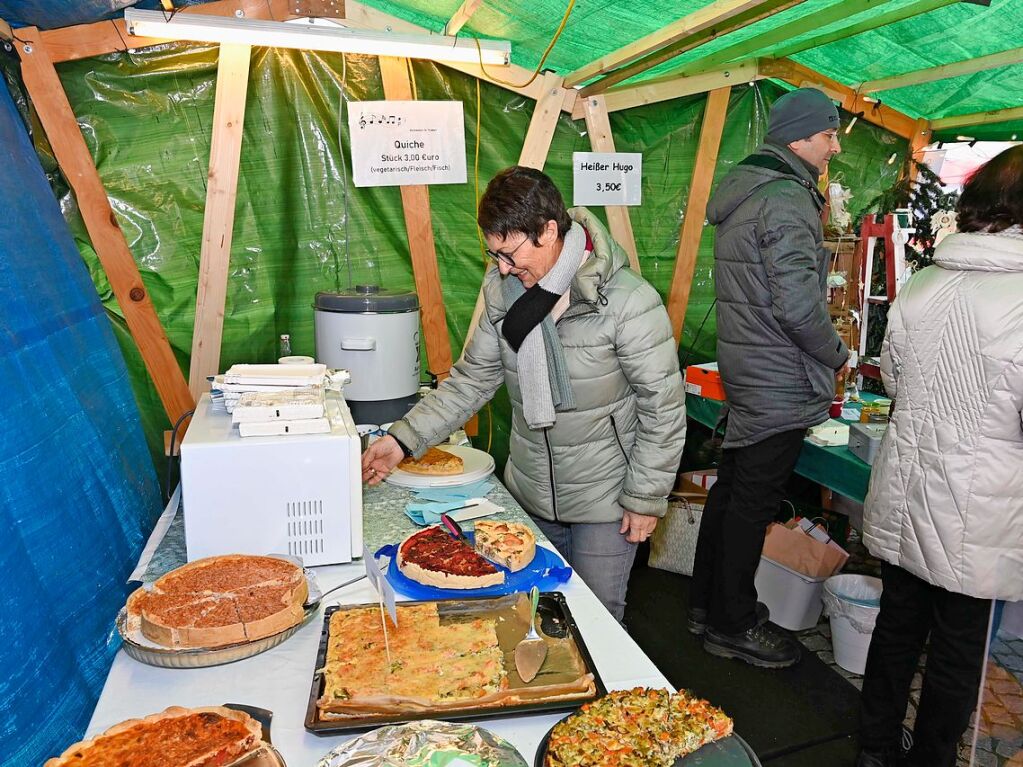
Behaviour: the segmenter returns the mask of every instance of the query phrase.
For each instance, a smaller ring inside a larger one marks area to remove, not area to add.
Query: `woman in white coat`
[[[944,767],[955,764],[956,748],[975,706],[986,647],[990,599],[1023,600],[1023,205],[1023,145],[1001,153],[976,172],[966,184],[959,203],[959,233],[948,236],[936,249],[933,265],[912,276],[890,310],[881,361],[885,387],[894,400],[894,413],[874,465],[864,512],[864,540],[871,553],[883,561],[881,609],[870,646],[862,692],[860,767],[904,764],[899,747],[911,682],[929,633],[930,645],[908,764]]]

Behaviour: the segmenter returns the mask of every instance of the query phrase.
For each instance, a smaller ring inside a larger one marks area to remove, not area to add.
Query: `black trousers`
[[[805,429],[798,429],[779,433],[749,446],[725,449],[718,470],[718,479],[709,492],[699,531],[690,595],[690,606],[708,610],[708,623],[716,630],[726,634],[742,633],[755,625],[757,593],[754,584],[754,576],[759,563],[767,527],[774,520],[802,447]]]
[[[879,751],[896,747],[901,741],[902,724],[906,714],[911,683],[929,632],[930,641],[909,763],[921,767],[950,767],[956,763],[957,745],[967,727],[976,703],[983,664],[986,656],[990,601],[953,593],[932,585],[894,565],[884,564],[882,568],[883,590],[880,609],[869,648],[861,699],[861,744],[864,749]]]

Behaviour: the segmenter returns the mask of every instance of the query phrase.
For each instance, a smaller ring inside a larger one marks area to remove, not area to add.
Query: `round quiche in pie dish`
[[[124,764],[134,767],[219,767],[230,764],[267,747],[262,740],[261,724],[246,713],[224,707],[187,708],[172,706],[162,712],[139,719],[128,720],[112,727],[96,737],[73,744],[61,756],[47,760],[43,767],[107,767]]]
[[[408,578],[428,586],[456,589],[477,589],[503,583],[506,575],[488,560],[475,551],[473,547],[463,540],[454,538],[439,526],[431,526],[408,535],[397,547],[397,564],[400,572]]]
[[[276,635],[300,624],[306,616],[304,604],[310,592],[303,568],[282,558],[246,555],[224,555],[197,560],[171,571],[155,581],[150,588],[139,588],[129,596],[126,606],[126,627],[128,631],[139,630],[144,638],[158,646],[176,649],[210,649],[257,641]]]

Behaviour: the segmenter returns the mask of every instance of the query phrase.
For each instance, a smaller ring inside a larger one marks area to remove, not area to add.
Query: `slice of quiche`
[[[450,452],[432,446],[420,459],[406,458],[398,464],[398,468],[404,471],[415,474],[441,476],[462,474],[464,470],[464,463],[462,458]]]
[[[482,556],[515,572],[524,568],[534,559],[536,552],[536,537],[528,526],[522,523],[496,520],[476,520],[475,525],[475,548]]]

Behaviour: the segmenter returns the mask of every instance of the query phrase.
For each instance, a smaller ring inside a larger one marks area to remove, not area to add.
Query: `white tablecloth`
[[[121,651],[117,653],[86,734],[92,736],[123,720],[160,711],[173,704],[189,707],[239,703],[273,710],[272,741],[291,767],[311,767],[332,748],[355,736],[320,736],[307,732],[303,726],[323,622],[322,611],[285,643],[260,655],[231,664],[203,669],[161,669],[139,663]],[[670,687],[666,679],[576,575],[561,589],[607,689],[623,689],[638,686]],[[481,720],[480,724],[515,744],[530,765],[542,736],[565,714],[559,713]],[[327,597],[324,604],[354,604],[375,602],[375,596],[365,579]],[[364,571],[362,563],[317,568],[318,582],[324,591]]]

